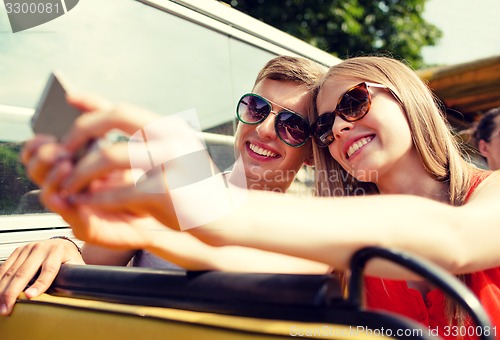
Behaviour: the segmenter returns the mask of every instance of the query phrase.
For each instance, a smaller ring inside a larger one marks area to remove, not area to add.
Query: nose
[[[275,121],[276,116],[276,112],[272,111],[271,111],[269,115],[266,117],[264,121],[257,125],[256,130],[259,136],[263,139],[269,139],[276,138]]]
[[[342,135],[342,134],[351,130],[353,126],[353,122],[350,122],[346,121],[338,116],[336,116],[332,127],[332,131],[335,138],[335,139],[339,139]]]

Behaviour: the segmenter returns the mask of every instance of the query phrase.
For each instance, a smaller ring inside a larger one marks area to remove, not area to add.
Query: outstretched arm
[[[493,267],[500,266],[500,250],[497,245],[500,234],[500,212],[497,205],[500,200],[500,173],[494,173],[477,188],[475,193],[464,206],[456,207],[415,196],[388,195],[342,198],[320,198],[302,201],[295,198],[252,191],[247,204],[220,220],[189,231],[210,244],[234,244],[287,254],[325,263],[340,269],[346,269],[353,253],[365,246],[377,246],[400,249],[415,253],[430,259],[455,274],[468,273]],[[381,262],[374,262],[368,269],[368,273],[385,276],[399,276],[401,272],[393,272],[393,268]],[[275,206],[286,207],[286,214],[276,210]]]

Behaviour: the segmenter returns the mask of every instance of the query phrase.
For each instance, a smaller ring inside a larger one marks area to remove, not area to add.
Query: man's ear
[[[478,144],[478,148],[480,153],[486,158],[487,158],[490,156],[489,151],[489,146],[487,142],[483,140],[480,140]]]

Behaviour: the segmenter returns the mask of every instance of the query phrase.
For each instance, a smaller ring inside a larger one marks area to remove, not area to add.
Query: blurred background
[[[411,0],[407,1],[389,0],[335,0],[331,1],[283,0],[223,0],[227,4],[324,50],[331,52],[342,59],[351,56],[384,52],[407,61],[416,69],[438,65],[452,65],[498,55],[500,54],[500,30],[496,29],[500,7],[500,2],[496,0],[465,1],[461,0]]]
[[[466,1],[462,0],[430,0],[426,2],[423,14],[424,19],[434,24],[442,33],[441,37],[434,46],[423,46],[422,53],[424,62],[428,65],[450,65],[473,61],[479,59],[500,55],[500,30],[495,28],[500,12],[500,2],[495,0]]]
[[[500,0],[467,1],[463,0],[335,0],[331,1],[283,0],[224,0],[227,4],[333,54],[342,59],[354,56],[376,54],[386,54],[406,61],[421,77],[444,103],[447,117],[455,132],[464,140],[474,146],[469,134],[476,123],[487,110],[500,106],[500,31],[497,26],[500,13]],[[473,157],[481,165],[481,157]]]

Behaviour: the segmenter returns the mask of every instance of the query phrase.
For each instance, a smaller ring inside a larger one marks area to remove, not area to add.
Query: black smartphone
[[[66,99],[66,90],[61,80],[61,76],[55,73],[52,73],[49,78],[43,91],[31,121],[31,126],[33,131],[38,134],[47,134],[55,136],[59,141],[69,129],[70,129],[74,121],[81,113],[80,111],[69,104]]]

